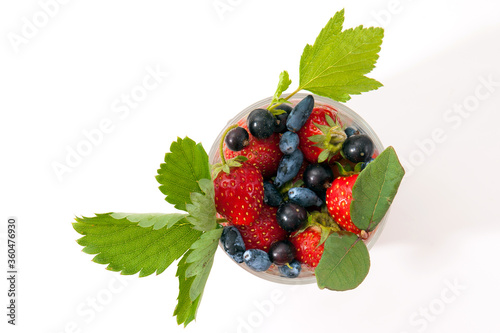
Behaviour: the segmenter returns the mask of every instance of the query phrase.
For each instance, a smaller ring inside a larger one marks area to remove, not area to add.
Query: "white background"
[[[438,1],[425,0],[291,1],[240,0],[168,1],[22,1],[3,1],[0,5],[0,127],[0,199],[1,238],[0,267],[6,272],[6,219],[13,214],[19,218],[19,290],[18,327],[6,325],[6,278],[0,278],[0,327],[11,332],[272,332],[327,331],[350,332],[499,332],[497,301],[500,295],[498,187],[500,100],[500,2],[486,0]],[[381,89],[358,96],[346,103],[372,125],[385,145],[393,145],[406,165],[407,175],[392,208],[385,231],[371,252],[372,268],[364,283],[354,291],[340,293],[320,290],[314,285],[290,287],[261,280],[236,267],[222,252],[217,254],[197,317],[186,329],[177,326],[173,313],[178,290],[174,266],[158,277],[120,276],[91,261],[75,240],[80,237],[71,227],[73,216],[112,211],[139,212],[173,212],[157,188],[156,170],[174,139],[188,135],[208,148],[227,120],[248,104],[273,94],[280,71],[289,70],[294,86],[298,83],[298,65],[303,46],[312,42],[329,18],[339,9],[346,8],[345,28],[364,24],[384,27],[386,32],[377,68],[369,75],[385,84]],[[105,118],[112,122],[112,128],[82,161],[58,178],[53,163],[65,163],[69,149],[76,149]],[[147,67],[169,73],[131,112],[114,112],[123,94],[131,94],[148,74]],[[48,8],[52,15],[44,23],[43,3],[59,4]],[[213,4],[226,5],[226,11],[217,11]],[[30,21],[40,27],[29,30]]]

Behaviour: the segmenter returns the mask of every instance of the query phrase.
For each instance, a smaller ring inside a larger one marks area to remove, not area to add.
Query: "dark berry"
[[[227,148],[233,151],[239,151],[241,150],[249,144],[249,135],[247,131],[243,128],[241,127],[236,127],[228,132],[225,138],[225,141]]]
[[[364,162],[368,160],[372,157],[374,150],[374,146],[373,142],[368,135],[364,134],[360,134],[358,135],[354,135],[346,139],[343,144],[342,151],[345,158],[352,162],[356,163],[360,162]]]
[[[271,183],[266,181],[265,183],[264,181],[264,203],[270,206],[277,207],[283,202],[283,198],[281,194],[275,186]]]
[[[277,221],[280,226],[283,229],[288,232],[293,232],[303,227],[307,220],[307,212],[305,208],[296,204],[288,202],[279,207],[276,215]]]
[[[367,165],[373,161],[375,160],[372,158],[371,158],[369,159],[365,162],[363,162],[361,166],[361,170],[364,170],[367,166]]]
[[[288,192],[288,196],[290,201],[303,207],[318,206],[316,207],[322,206],[323,202],[318,196],[315,192],[310,189],[301,187],[293,187]]]
[[[251,249],[245,251],[243,255],[243,259],[247,266],[253,270],[258,272],[262,271],[266,271],[272,264],[267,253],[261,250],[257,249]]]
[[[287,131],[281,136],[279,146],[280,149],[283,153],[288,155],[294,152],[297,148],[299,144],[299,137],[296,133]]]
[[[289,115],[293,108],[289,105],[284,103],[279,105],[274,109],[277,110],[282,110],[286,112],[275,116],[276,118],[275,132],[280,133],[284,133],[287,131],[286,124]]]
[[[292,154],[283,156],[278,167],[277,175],[273,183],[279,188],[289,181],[293,179],[298,173],[302,165],[304,158],[302,153],[300,149],[296,149]]]
[[[294,132],[298,132],[302,127],[305,123],[311,114],[314,106],[314,99],[312,95],[308,95],[295,106],[288,117],[287,122],[287,126],[288,130]]]
[[[289,263],[282,266],[279,266],[278,269],[281,275],[282,276],[290,278],[294,278],[298,277],[301,271],[301,265],[299,261],[295,260],[294,260]]]
[[[333,173],[331,169],[328,165],[320,164],[311,164],[306,167],[303,176],[303,180],[306,187],[316,192],[320,193],[325,191],[332,183],[334,178]]]
[[[251,134],[255,137],[259,139],[264,139],[270,137],[274,133],[275,123],[275,118],[271,112],[265,109],[254,109],[249,115],[247,119],[247,126]]]
[[[287,240],[279,241],[272,244],[269,250],[268,254],[271,261],[272,262],[277,265],[284,265],[292,261],[295,257],[295,248],[291,242]]]
[[[239,231],[236,227],[232,226],[226,226],[223,230],[220,240],[222,244],[224,249],[232,259],[239,263],[243,263],[243,255],[245,251],[245,245],[242,237]]]
[[[344,131],[347,137],[353,136],[354,135],[359,134],[359,131],[352,127],[347,127]]]
[[[293,107],[291,105],[284,103],[279,105],[274,109],[277,110],[282,110],[286,112],[288,114],[290,114],[293,109]]]
[[[285,133],[287,130],[286,126],[286,122],[288,117],[288,113],[285,112],[278,115],[275,115],[275,127],[274,132],[279,133]]]

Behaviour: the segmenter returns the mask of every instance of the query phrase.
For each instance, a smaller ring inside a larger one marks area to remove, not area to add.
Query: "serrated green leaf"
[[[218,246],[218,242],[224,228],[218,228],[204,233],[195,243],[193,243],[190,249],[192,251],[186,259],[186,264],[190,264],[184,273],[187,278],[194,277],[189,294],[192,301],[196,299],[203,291],[213,263],[214,256]]]
[[[274,110],[273,106],[277,105],[275,104],[280,104],[288,102],[288,101],[282,98],[281,97],[282,93],[289,87],[292,81],[290,80],[289,75],[287,71],[282,71],[279,76],[279,80],[277,88],[270,104],[270,106],[273,110],[273,114],[277,114],[284,113],[279,110]]]
[[[181,259],[178,263],[178,268],[176,274],[179,280],[179,293],[177,298],[178,302],[174,312],[174,316],[176,316],[178,326],[183,323],[185,328],[191,321],[195,319],[198,307],[201,301],[202,295],[201,293],[194,301],[191,301],[189,294],[193,282],[195,277],[186,278],[185,273],[188,266],[186,263],[186,259],[192,252],[192,250],[188,250]]]
[[[336,13],[333,18],[330,19],[326,26],[322,29],[320,33],[316,39],[315,45],[321,41],[327,41],[330,35],[335,35],[339,34],[342,30],[344,21],[344,8],[342,10]],[[307,67],[311,61],[311,57],[314,49],[312,45],[307,44],[302,54],[300,64],[300,68]]]
[[[194,229],[202,231],[209,231],[217,227],[216,218],[216,211],[214,197],[214,186],[211,179],[201,179],[199,182],[199,186],[203,192],[203,194],[195,192],[191,193],[191,200],[192,204],[187,204],[186,208],[190,215],[186,219],[192,224]]]
[[[279,77],[279,81],[278,86],[273,98],[274,99],[278,100],[284,91],[286,91],[292,82],[289,77],[289,73],[286,71],[284,71],[280,73]]]
[[[201,232],[193,229],[191,224],[182,219],[169,228],[154,230],[153,226],[147,227],[141,227],[138,222],[132,222],[126,218],[114,218],[112,213],[98,214],[94,217],[85,217],[77,218],[73,226],[76,231],[84,236],[76,241],[83,247],[83,252],[96,255],[92,261],[101,264],[108,264],[107,269],[126,275],[132,275],[140,272],[139,277],[147,276],[153,273],[160,274],[174,261],[181,257],[200,236]],[[137,217],[137,213],[131,215]]]
[[[186,204],[191,203],[190,198],[191,193],[195,192],[202,193],[198,185],[198,181],[203,178],[210,179],[210,167],[208,161],[208,155],[201,144],[197,144],[187,137],[183,139],[179,138],[170,145],[170,152],[165,155],[165,163],[161,164],[156,177],[157,181],[161,184],[159,188],[166,196],[165,200],[174,205],[176,209],[186,210]]]
[[[350,207],[350,211],[352,220],[355,225],[362,230],[371,231],[375,228],[385,215],[391,204],[397,192],[405,172],[401,164],[393,147],[388,147],[360,173],[356,181],[353,186],[352,192],[353,200]]]
[[[188,214],[172,213],[173,214],[155,213],[143,213],[139,214],[125,213],[111,213],[111,216],[116,219],[121,219],[126,218],[132,222],[138,222],[138,226],[145,227],[149,227],[153,226],[153,230],[157,230],[164,227],[169,228],[182,219],[188,216]]]
[[[318,36],[314,44],[306,46],[301,57],[300,68],[300,81],[299,88],[324,96],[331,98],[337,101],[344,102],[350,99],[350,95],[357,94],[379,88],[381,84],[377,81],[363,76],[373,69],[378,58],[384,32],[382,28],[365,28],[361,26],[341,32],[344,19],[343,9],[332,18]]]
[[[343,291],[356,288],[367,276],[370,266],[370,260],[368,251],[363,241],[354,234],[349,232],[337,232],[330,235],[325,242],[324,251],[321,259],[315,271],[318,287],[322,289],[326,288],[332,290]]]

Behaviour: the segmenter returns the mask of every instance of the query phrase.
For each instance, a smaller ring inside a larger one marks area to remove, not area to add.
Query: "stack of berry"
[[[221,245],[232,259],[256,272],[265,271],[288,278],[313,275],[323,253],[323,243],[330,233],[341,230],[348,230],[367,240],[369,235],[357,228],[352,222],[350,216],[350,204],[352,200],[352,187],[359,174],[376,156],[377,152],[371,138],[360,128],[344,126],[336,109],[328,105],[316,103],[312,95],[308,95],[293,106],[282,104],[274,109],[257,108],[227,129],[219,143],[217,157],[212,149],[212,161],[220,156],[222,162],[214,166],[215,203],[218,214],[228,221],[221,238]]]

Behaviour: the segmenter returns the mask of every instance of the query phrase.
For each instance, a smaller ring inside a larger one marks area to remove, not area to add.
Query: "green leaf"
[[[388,147],[360,173],[356,181],[353,186],[352,192],[353,200],[350,207],[350,211],[352,220],[355,225],[362,230],[371,231],[375,228],[385,215],[391,204],[397,192],[405,172],[401,164],[393,147]]]
[[[269,108],[273,114],[277,115],[278,114],[286,112],[282,110],[275,110],[275,107],[280,104],[287,103],[289,102],[285,99],[281,98],[282,93],[287,90],[290,85],[292,81],[290,80],[289,75],[287,71],[284,71],[280,73],[279,79],[278,86],[273,97],[271,102]]]
[[[198,307],[201,301],[202,295],[201,293],[194,301],[191,301],[190,296],[190,290],[195,277],[186,278],[185,273],[188,266],[186,263],[186,259],[192,252],[192,250],[188,250],[184,255],[178,263],[178,268],[176,274],[179,280],[179,294],[177,299],[178,303],[175,309],[174,314],[177,318],[177,324],[179,325],[183,323],[185,328],[194,318],[195,320]]]
[[[363,241],[354,234],[349,232],[337,232],[330,235],[325,242],[324,251],[321,259],[315,271],[318,287],[322,289],[326,288],[332,290],[343,291],[356,288],[367,276],[370,266],[369,253]]]
[[[367,28],[359,27],[342,31],[342,26],[344,19],[344,10],[335,14],[323,29],[312,46],[307,44],[301,57],[300,68],[300,80],[299,89],[304,89],[322,96],[328,97],[340,102],[344,102],[350,99],[350,95],[357,94],[376,89],[382,86],[378,81],[363,76],[373,69],[378,58],[378,54],[384,33],[383,28]]]
[[[201,144],[197,144],[188,137],[182,139],[179,138],[170,145],[170,152],[165,155],[165,163],[161,164],[156,177],[157,181],[161,184],[159,188],[166,196],[166,201],[175,205],[175,209],[186,210],[186,204],[191,202],[190,195],[194,192],[202,193],[198,185],[199,179],[210,179],[210,169],[208,160],[208,156]]]
[[[191,200],[192,204],[187,204],[186,207],[189,214],[187,220],[192,224],[194,229],[202,231],[208,231],[216,228],[217,225],[216,220],[216,215],[214,187],[213,183],[211,179],[201,179],[199,182],[199,186],[203,192],[203,194],[195,192],[191,193]]]
[[[204,233],[195,243],[193,243],[190,249],[192,251],[187,258],[186,262],[190,266],[185,270],[185,275],[187,278],[191,277],[195,277],[190,290],[190,298],[193,302],[203,291],[212,266],[214,257],[223,228],[219,228]]]
[[[113,213],[98,214],[94,217],[77,217],[73,226],[76,231],[84,236],[76,241],[83,247],[83,252],[96,255],[92,261],[101,264],[107,264],[107,270],[120,272],[125,275],[132,275],[140,272],[139,277],[147,276],[155,272],[160,274],[174,261],[181,257],[200,236],[201,232],[193,229],[191,225],[183,218],[170,227],[156,230],[152,227],[139,227],[140,221],[131,222],[127,217],[117,218],[112,216],[124,216],[123,214]],[[131,215],[136,221],[138,214],[124,214],[127,216]]]
[[[125,213],[111,213],[111,217],[116,219],[120,219],[127,218],[131,222],[139,222],[137,226],[144,227],[149,227],[153,226],[153,230],[157,230],[164,227],[169,228],[175,224],[182,219],[188,216],[188,214],[172,213],[173,214],[153,213],[143,213],[139,214]]]

